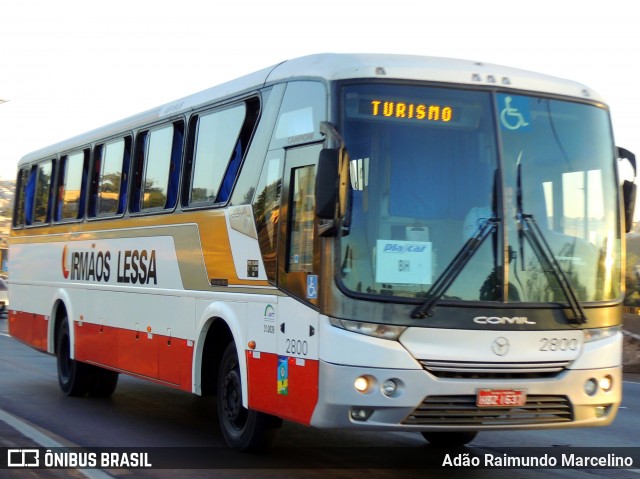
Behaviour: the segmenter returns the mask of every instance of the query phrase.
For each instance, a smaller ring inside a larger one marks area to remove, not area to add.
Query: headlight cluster
[[[398,338],[406,328],[405,326],[396,326],[385,324],[371,323],[332,318],[331,319],[331,324],[337,327],[353,332],[379,338],[393,340],[397,340]]]
[[[382,394],[387,397],[394,397],[401,393],[403,386],[402,380],[395,378],[390,378],[383,381],[378,380],[376,377],[369,375],[362,375],[355,379],[354,383],[354,387],[360,394],[369,394],[375,392],[378,388]]]
[[[606,375],[599,379],[593,378],[588,379],[584,384],[584,392],[589,396],[594,396],[600,388],[605,393],[610,391],[613,387],[613,379],[611,375]]]
[[[368,374],[359,376],[355,379],[353,385],[356,391],[363,395],[375,395],[380,394],[390,401],[401,396],[405,389],[405,385],[401,379],[397,378],[389,378],[381,380],[374,376]],[[368,421],[371,416],[375,412],[375,408],[363,406],[352,406],[350,410],[350,415],[352,420],[360,422]]]
[[[619,325],[614,327],[590,329],[584,329],[584,342],[586,343],[604,339],[616,335],[621,329]]]

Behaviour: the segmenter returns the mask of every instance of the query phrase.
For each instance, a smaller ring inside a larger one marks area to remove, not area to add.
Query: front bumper
[[[537,429],[568,427],[604,426],[612,423],[621,401],[622,379],[621,367],[597,369],[565,370],[552,378],[520,379],[463,379],[439,378],[422,369],[397,369],[369,368],[339,365],[320,361],[319,398],[311,420],[311,425],[321,427],[345,427],[378,430],[393,430],[416,431]],[[475,397],[479,389],[525,389],[528,397],[526,406],[491,408],[475,406]],[[597,381],[606,376],[613,379],[613,387],[608,391],[599,389],[592,395],[585,393],[585,383],[593,377]],[[382,386],[390,378],[398,385],[395,393],[389,397],[383,393]],[[353,387],[356,379],[365,376],[370,386],[363,394]]]

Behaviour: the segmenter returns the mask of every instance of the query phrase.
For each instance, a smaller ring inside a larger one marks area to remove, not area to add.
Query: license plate
[[[505,407],[522,406],[526,404],[526,390],[514,390],[480,389],[477,393],[476,405],[479,407]]]

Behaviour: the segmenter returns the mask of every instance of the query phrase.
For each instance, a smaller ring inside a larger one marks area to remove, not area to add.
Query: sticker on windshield
[[[526,129],[529,127],[530,111],[527,98],[502,94],[498,96],[498,102],[500,110],[500,123],[502,128],[513,131],[517,130]]]
[[[432,284],[432,242],[388,240],[377,240],[376,249],[376,282],[381,283],[408,284]]]

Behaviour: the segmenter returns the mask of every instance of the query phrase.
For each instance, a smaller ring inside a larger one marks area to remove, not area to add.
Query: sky
[[[601,94],[611,108],[616,144],[640,154],[640,128],[636,120],[640,104],[635,73],[640,46],[635,2],[627,0],[392,0],[324,0],[316,3],[303,0],[215,0],[5,0],[0,8],[0,99],[8,101],[0,104],[0,178],[15,179],[17,162],[23,155],[47,145],[280,62],[303,55],[326,52],[359,52],[398,53],[467,59],[516,67],[579,81]]]

